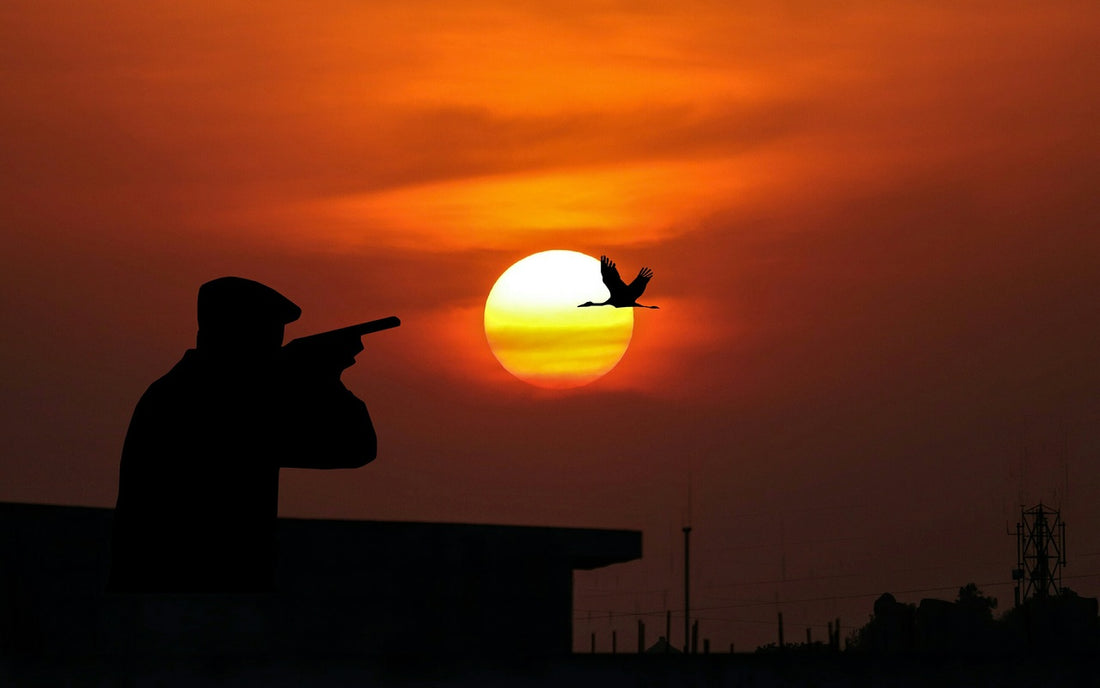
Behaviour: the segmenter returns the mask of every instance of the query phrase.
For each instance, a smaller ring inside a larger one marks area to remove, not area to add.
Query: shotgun
[[[283,346],[283,356],[291,365],[306,370],[329,371],[339,372],[354,364],[356,354],[363,350],[361,337],[376,332],[397,327],[401,324],[398,317],[390,316],[295,339]]]

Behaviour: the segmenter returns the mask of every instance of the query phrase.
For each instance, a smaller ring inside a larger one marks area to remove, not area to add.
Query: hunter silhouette
[[[299,318],[300,308],[272,288],[240,277],[225,277],[203,284],[198,292],[198,343],[165,375],[151,385],[136,406],[122,450],[112,546],[111,590],[121,592],[241,592],[270,590],[273,584],[279,473],[281,467],[318,468],[351,468],[363,466],[376,457],[376,434],[366,406],[343,385],[339,377],[363,348],[359,336],[329,337],[323,347],[300,351],[282,345],[285,325]]]

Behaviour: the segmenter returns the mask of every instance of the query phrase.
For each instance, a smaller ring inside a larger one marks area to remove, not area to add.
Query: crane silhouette
[[[610,293],[609,299],[601,303],[588,302],[578,305],[578,307],[604,306],[609,305],[617,308],[636,307],[655,309],[659,306],[648,306],[637,303],[637,298],[641,296],[653,275],[652,270],[644,266],[639,272],[637,277],[628,285],[621,278],[614,262],[602,255],[600,259],[602,280]]]

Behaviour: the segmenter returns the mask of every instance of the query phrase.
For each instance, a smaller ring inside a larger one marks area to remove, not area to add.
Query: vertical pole
[[[729,646],[729,654],[731,654],[731,655],[735,654],[735,644],[731,642]]]
[[[683,526],[684,540],[684,628],[685,632],[684,641],[684,651],[686,655],[689,651],[690,633],[690,556],[689,551],[691,526]]]
[[[1036,568],[1038,581],[1037,588],[1037,593],[1040,598],[1046,598],[1048,587],[1047,573],[1048,565],[1047,546],[1044,539],[1046,528],[1046,522],[1043,510],[1043,505],[1041,501],[1038,507],[1034,530],[1035,534]]]
[[[1025,517],[1021,511],[1021,521],[1017,525],[1017,532],[1018,570],[1020,577],[1017,581],[1015,598],[1016,606],[1019,607],[1023,596],[1022,592],[1024,583],[1022,576],[1024,575],[1025,565],[1023,559],[1023,526],[1022,519]]]
[[[638,654],[643,654],[645,651],[645,625],[643,620],[639,619],[637,623],[638,630],[637,634],[638,638]]]
[[[666,643],[665,648],[666,653],[668,653],[671,647],[671,611],[666,609],[666,632],[665,639]]]
[[[1060,524],[1060,540],[1059,547],[1061,558],[1060,566],[1066,566],[1066,545],[1065,534],[1066,524],[1062,521]]]
[[[612,630],[612,641],[611,652],[613,655],[617,653],[617,631]]]
[[[784,647],[784,640],[783,617],[782,612],[778,612],[778,645],[781,651]]]

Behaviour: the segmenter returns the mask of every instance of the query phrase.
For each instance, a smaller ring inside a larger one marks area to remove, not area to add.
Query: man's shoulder
[[[188,349],[181,358],[170,370],[150,384],[145,393],[143,399],[173,392],[191,385],[202,375],[204,367],[195,349]]]

